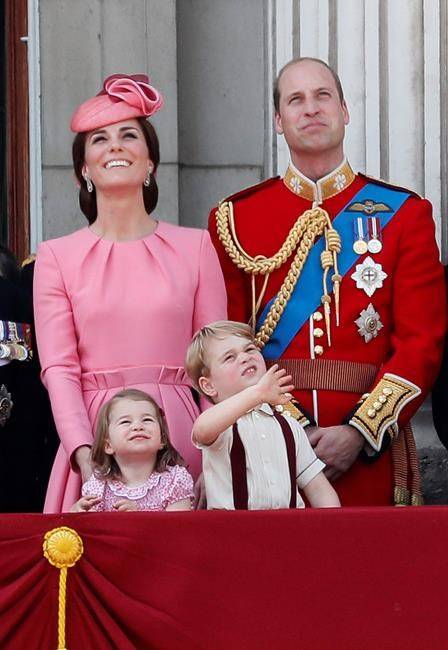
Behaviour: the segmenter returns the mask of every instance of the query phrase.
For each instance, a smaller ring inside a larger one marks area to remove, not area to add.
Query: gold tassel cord
[[[328,293],[327,282],[327,278],[329,270],[333,264],[333,258],[332,253],[328,250],[326,250],[321,253],[321,265],[324,270],[322,282],[323,284],[323,294],[321,299],[324,309],[324,313],[327,335],[327,341],[329,346],[331,346],[330,314],[331,308],[331,298]]]
[[[255,331],[256,324],[256,317],[260,308],[263,298],[265,294],[270,274],[266,272],[264,279],[262,287],[257,299],[256,294],[256,278],[255,274],[251,274],[251,281],[252,303],[252,314],[250,324]],[[267,259],[262,256],[258,256],[253,260],[257,261],[257,259]]]
[[[66,650],[65,634],[66,618],[66,595],[67,573],[67,567],[63,566],[60,570],[59,581],[58,608],[58,650]]]
[[[230,202],[221,202],[216,213],[217,230],[219,238],[225,247],[228,254],[236,265],[249,273],[265,275],[280,267],[294,252],[298,242],[303,234],[303,224],[301,219],[302,215],[297,219],[281,247],[274,256],[268,258],[262,255],[252,257],[244,250],[239,241],[236,231],[233,210],[233,204]]]
[[[231,260],[236,266],[252,276],[252,326],[266,290],[268,275],[282,266],[295,250],[295,255],[285,279],[256,337],[256,341],[261,349],[268,342],[279,321],[295,287],[309,253],[316,240],[325,232],[326,236],[327,255],[325,262],[327,266],[324,270],[324,294],[322,298],[328,327],[327,331],[329,337],[329,303],[330,297],[326,289],[326,280],[329,268],[333,266],[338,244],[340,249],[340,239],[338,233],[332,228],[331,221],[326,211],[318,207],[306,211],[299,216],[279,250],[271,258],[260,255],[252,257],[243,248],[240,243],[236,232],[233,211],[233,206],[231,202],[221,202],[216,213],[216,222],[218,236]],[[255,275],[266,275],[258,300],[255,294]]]
[[[333,259],[334,274],[331,279],[333,284],[333,289],[335,300],[335,304],[336,326],[339,326],[340,300],[340,285],[343,277],[339,273],[337,256],[341,251],[342,245],[340,235],[333,227],[330,227],[327,232],[327,242],[329,251],[331,251]]]
[[[83,554],[83,543],[81,538],[75,530],[67,527],[61,527],[51,530],[46,533],[44,537],[43,550],[44,557],[54,566],[60,569],[59,582],[58,609],[58,650],[66,650],[65,634],[66,628],[66,601],[67,579],[67,569],[74,566]]]

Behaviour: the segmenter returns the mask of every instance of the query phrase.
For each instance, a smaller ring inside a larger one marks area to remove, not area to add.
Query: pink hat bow
[[[76,110],[71,121],[71,130],[77,133],[91,131],[123,120],[141,117],[148,117],[154,114],[162,107],[164,102],[162,94],[151,84],[147,75],[143,74],[130,75],[120,74],[114,74],[105,79],[102,90],[99,94],[80,105]]]
[[[110,76],[104,81],[103,88],[104,92],[112,97],[116,97],[124,101],[131,106],[140,109],[144,116],[149,117],[162,107],[163,103],[163,99],[161,93],[149,83],[149,77],[143,74],[133,75],[125,75],[115,74]]]

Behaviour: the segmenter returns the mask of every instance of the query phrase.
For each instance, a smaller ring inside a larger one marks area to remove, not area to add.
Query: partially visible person
[[[139,388],[148,393],[163,408],[174,446],[178,449],[195,479],[200,471],[200,453],[190,442],[191,427],[199,411],[183,366],[186,349],[194,331],[206,323],[226,316],[226,293],[218,259],[207,231],[176,226],[153,217],[158,198],[156,175],[160,159],[158,139],[154,128],[146,118],[156,113],[163,104],[162,96],[145,75],[112,75],[105,80],[102,91],[79,107],[72,118],[71,127],[76,134],[73,144],[74,169],[80,188],[80,206],[90,225],[66,237],[44,242],[38,249],[35,277],[35,305],[37,338],[42,366],[42,379],[48,390],[61,443],[52,472],[45,507],[46,512],[68,511],[80,495],[81,486],[91,475],[90,452],[97,415],[102,404],[125,388]]]
[[[438,376],[432,391],[432,410],[434,426],[438,436],[443,445],[448,449],[448,332],[445,337],[444,349],[441,368]],[[445,266],[445,289],[448,289],[448,266]]]
[[[315,452],[326,464],[325,474],[333,483],[344,506],[420,504],[422,500],[415,444],[409,422],[431,388],[438,371],[446,325],[446,307],[443,295],[443,273],[439,258],[431,204],[412,191],[354,172],[344,154],[345,129],[350,120],[339,76],[324,61],[302,57],[282,67],[274,87],[275,129],[285,138],[291,156],[284,178],[273,178],[229,197],[210,213],[209,228],[223,268],[229,299],[229,318],[254,324],[257,342],[269,363],[277,363],[292,375],[302,421]]]
[[[141,390],[127,389],[118,393],[100,409],[92,450],[92,475],[82,487],[82,496],[72,507],[71,512],[104,511],[151,511],[190,510],[193,497],[193,479],[185,468],[181,457],[171,444],[164,415],[157,403]]]
[[[312,507],[335,507],[340,505],[337,494],[322,472],[324,465],[316,456],[301,425],[284,410],[280,414],[276,411],[291,400],[291,376],[274,364],[267,372],[264,359],[255,343],[252,330],[248,325],[230,321],[222,321],[207,325],[196,333],[187,351],[186,369],[197,387],[214,405],[199,415],[193,427],[192,440],[203,452],[203,465],[208,509],[272,509],[305,507],[298,488],[300,488]]]
[[[56,435],[47,393],[40,380],[40,367],[34,338],[31,284],[27,280],[27,275],[32,272],[32,263],[26,265],[21,271],[16,259],[6,246],[0,244],[0,434],[2,443],[0,455],[0,512],[42,512],[50,470],[56,450]]]

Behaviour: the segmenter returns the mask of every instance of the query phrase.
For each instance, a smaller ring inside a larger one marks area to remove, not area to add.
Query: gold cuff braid
[[[298,402],[294,398],[282,406],[278,406],[274,407],[278,412],[287,414],[296,420],[300,424],[304,427],[308,426],[310,423],[310,421],[306,415],[300,410]]]
[[[407,403],[418,396],[421,392],[420,388],[414,384],[396,375],[386,373],[377,384],[374,389],[362,402],[349,421],[365,438],[370,445],[378,452],[381,448],[384,436],[390,427],[395,428],[401,411]]]
[[[263,323],[255,337],[257,345],[261,348],[268,342],[274,331],[293,292],[309,253],[317,239],[325,232],[326,240],[326,250],[322,255],[322,265],[324,269],[322,301],[324,305],[328,340],[330,345],[330,298],[326,285],[328,272],[332,265],[336,271],[332,278],[335,288],[336,306],[338,311],[338,292],[340,277],[337,267],[337,255],[340,251],[341,245],[339,234],[333,228],[328,213],[319,207],[308,210],[299,216],[279,250],[271,258],[260,255],[252,257],[244,250],[238,240],[235,228],[232,202],[224,201],[219,204],[216,214],[217,234],[225,250],[234,264],[252,277],[265,274],[266,278],[260,297],[256,300],[253,294],[252,325],[255,326],[255,318],[263,297],[269,274],[287,261],[295,251],[291,266],[275,299]],[[253,292],[255,292],[255,285],[253,281]],[[336,317],[338,323],[338,313]]]

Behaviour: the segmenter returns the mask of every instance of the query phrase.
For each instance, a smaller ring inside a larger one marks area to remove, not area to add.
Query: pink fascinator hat
[[[163,105],[163,98],[160,92],[151,84],[148,76],[144,74],[129,75],[123,74],[115,74],[108,77],[104,82],[102,92],[80,105],[73,115],[71,122],[71,130],[76,133],[87,132],[118,122],[129,119],[141,117],[148,117],[156,113]]]

